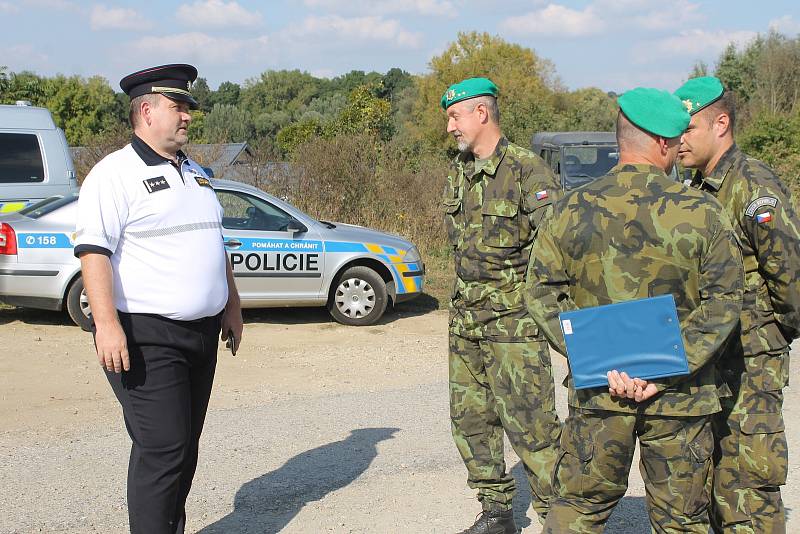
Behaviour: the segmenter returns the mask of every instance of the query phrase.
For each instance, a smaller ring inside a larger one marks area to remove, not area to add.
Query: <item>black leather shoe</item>
[[[513,515],[513,510],[484,510],[477,518],[474,524],[467,529],[460,532],[459,534],[518,534]]]

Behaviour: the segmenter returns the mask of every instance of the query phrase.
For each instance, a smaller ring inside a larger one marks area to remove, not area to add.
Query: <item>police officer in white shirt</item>
[[[198,73],[194,66],[179,64],[146,69],[122,78],[119,86],[131,97],[130,118],[133,129],[132,143],[102,159],[86,177],[79,199],[75,255],[79,257],[94,322],[93,332],[98,357],[121,407],[132,445],[128,470],[128,506],[131,533],[164,534],[183,533],[185,525],[185,503],[197,465],[198,446],[212,386],[219,337],[233,344],[234,352],[242,337],[242,320],[239,298],[224,248],[221,230],[222,209],[203,170],[180,150],[188,141],[189,110],[198,107],[189,90]]]

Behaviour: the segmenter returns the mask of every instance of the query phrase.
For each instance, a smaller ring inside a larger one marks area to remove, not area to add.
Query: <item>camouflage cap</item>
[[[495,97],[499,96],[499,89],[489,78],[478,77],[466,79],[458,83],[451,85],[446,92],[442,95],[441,102],[442,108],[446,110],[449,106],[460,101],[469,99],[480,96],[487,95]]]
[[[689,114],[679,98],[667,91],[651,88],[640,88],[630,90],[618,97],[617,101],[622,112],[631,122],[641,129],[664,138],[672,138],[680,136],[686,129],[691,119]]]
[[[724,88],[720,80],[715,77],[699,77],[690,79],[679,88],[674,93],[683,103],[690,114],[693,115],[701,110],[717,101],[724,94]]]

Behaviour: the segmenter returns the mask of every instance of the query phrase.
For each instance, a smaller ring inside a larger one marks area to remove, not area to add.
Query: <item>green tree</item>
[[[251,114],[232,105],[222,104],[215,104],[211,111],[205,117],[203,123],[203,136],[207,142],[212,143],[239,142],[246,142],[253,138],[254,128],[251,119]]]
[[[339,94],[348,95],[356,88],[363,85],[373,85],[381,82],[382,75],[376,72],[365,73],[364,71],[354,70],[345,74],[338,76],[326,81],[321,81],[321,96],[328,96],[334,94]]]
[[[454,150],[454,143],[445,130],[445,116],[440,107],[441,96],[450,85],[465,78],[483,76],[491,78],[500,88],[499,102],[503,131],[511,140],[527,147],[534,131],[549,129],[555,124],[554,92],[561,89],[552,64],[536,55],[533,50],[507,42],[501,38],[484,33],[459,33],[457,39],[442,54],[430,59],[430,73],[419,78],[417,101],[405,127],[420,148],[437,151],[443,149]]]
[[[693,78],[704,77],[709,76],[710,71],[708,66],[705,62],[701,61],[697,61],[694,65],[690,73],[689,78]]]
[[[29,71],[22,71],[17,73],[11,72],[8,76],[8,80],[2,93],[0,93],[0,103],[11,104],[19,100],[26,100],[37,106],[44,105],[45,97],[45,79]]]
[[[378,87],[374,85],[362,85],[352,90],[349,94],[347,104],[331,126],[332,131],[336,134],[345,134],[350,135],[363,133],[375,135],[384,140],[390,139],[392,133],[391,114],[391,104],[386,100],[375,96]]]
[[[252,113],[282,110],[294,115],[301,110],[315,97],[319,94],[320,84],[318,79],[307,73],[296,70],[291,71],[284,70],[280,71],[268,71],[263,73],[258,77],[247,81],[241,96],[241,105]]]
[[[296,122],[280,130],[276,137],[276,143],[282,152],[287,155],[292,155],[298,147],[312,139],[323,135],[323,125],[317,121],[312,119],[308,119],[300,122]]]
[[[198,104],[200,110],[206,112],[210,111],[213,106],[212,100],[212,92],[205,78],[199,77],[192,85],[191,92]]]
[[[123,113],[113,91],[106,80],[98,75],[85,80],[78,76],[67,77],[59,75],[45,80],[44,87],[45,96],[43,105],[49,109],[57,125],[63,129],[70,145],[79,146],[86,144],[94,135],[112,127],[120,122],[119,118]]]
[[[212,109],[215,104],[234,105],[238,105],[240,97],[241,89],[239,85],[229,81],[225,81],[220,84],[217,90],[212,92],[209,96],[209,104]]]
[[[254,130],[255,137],[262,138],[269,138],[274,139],[278,132],[292,122],[293,118],[291,114],[283,110],[276,110],[272,111],[264,111],[255,115],[254,122]]]
[[[7,66],[0,66],[0,95],[3,95],[7,89],[9,82],[9,77],[7,71]]]
[[[189,142],[195,144],[209,142],[205,136],[205,121],[206,113],[200,109],[190,111],[192,118],[189,127]]]
[[[608,131],[614,129],[617,112],[617,105],[614,98],[597,88],[587,88],[571,92],[559,93],[556,97],[556,101],[559,112],[559,122],[558,129],[568,131]]]

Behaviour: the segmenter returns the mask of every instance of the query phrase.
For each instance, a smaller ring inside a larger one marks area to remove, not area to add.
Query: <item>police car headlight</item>
[[[404,262],[417,262],[421,261],[421,256],[418,250],[414,245],[406,253],[404,257]]]

